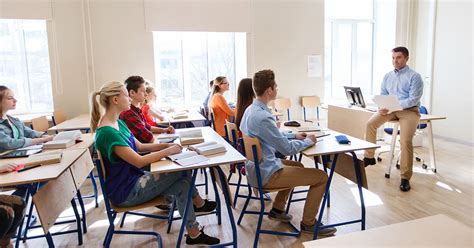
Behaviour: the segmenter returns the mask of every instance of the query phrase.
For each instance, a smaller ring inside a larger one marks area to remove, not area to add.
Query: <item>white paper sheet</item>
[[[393,95],[376,95],[375,97],[374,95],[373,102],[380,108],[384,108],[389,110],[389,113],[396,111],[403,110],[397,97]]]

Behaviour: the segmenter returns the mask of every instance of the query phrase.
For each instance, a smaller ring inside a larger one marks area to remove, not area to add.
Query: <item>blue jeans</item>
[[[129,194],[126,200],[118,206],[125,207],[138,205],[151,200],[161,195],[168,197],[173,196],[175,197],[179,213],[183,216],[188,193],[192,179],[190,171],[184,172],[177,172],[158,174],[152,174],[149,172],[145,172],[145,174],[139,178],[136,184]],[[188,210],[188,214],[186,222],[186,227],[189,228],[198,227],[199,224],[196,219],[192,202],[191,201]],[[192,192],[192,198],[196,197],[198,193],[195,187]]]

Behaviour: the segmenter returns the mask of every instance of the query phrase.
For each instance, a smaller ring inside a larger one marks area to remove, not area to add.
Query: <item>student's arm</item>
[[[223,110],[226,114],[230,116],[234,116],[235,115],[234,110],[230,108],[225,99],[224,96],[215,94],[217,95],[213,96],[216,97],[216,105]]]
[[[258,131],[256,132],[259,139],[266,143],[271,145],[278,151],[284,155],[293,155],[303,150],[308,147],[313,145],[314,143],[311,139],[307,138],[303,140],[288,140],[288,137],[281,133],[274,123],[276,121],[271,116],[262,119],[258,125]],[[288,134],[288,136],[294,136],[291,138],[295,138],[295,134]]]
[[[0,173],[9,172],[13,171],[17,166],[17,164],[13,163],[3,163],[5,164],[0,164]]]
[[[178,144],[172,143],[159,143],[161,144],[155,143],[141,143],[140,141],[135,138],[135,144],[137,148],[138,152],[153,152],[162,150],[167,148],[173,145],[177,145]]]
[[[114,146],[113,149],[114,154],[123,160],[136,167],[141,168],[168,156],[174,154],[181,153],[181,146],[175,145],[164,149],[160,151],[150,153],[146,155],[141,156],[128,146]]]
[[[17,139],[11,138],[8,134],[7,136],[4,132],[0,132],[0,150],[8,150],[20,148],[38,144],[46,142],[52,140],[53,136],[47,136],[39,138],[33,138],[35,139],[23,137]]]
[[[420,74],[416,73],[411,79],[410,83],[409,94],[408,98],[400,101],[400,104],[403,109],[409,108],[417,105],[419,102],[422,96],[423,92],[423,82],[421,78]]]
[[[46,133],[40,132],[33,130],[27,126],[23,125],[24,136],[28,138],[38,138],[44,135]]]
[[[171,126],[167,127],[168,128],[163,128],[151,126],[150,129],[153,133],[159,133],[157,134],[166,133],[172,134],[170,133],[175,133],[175,129]]]

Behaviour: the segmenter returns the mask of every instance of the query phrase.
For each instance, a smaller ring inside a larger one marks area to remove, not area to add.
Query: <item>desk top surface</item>
[[[473,247],[474,243],[474,229],[470,228],[459,222],[445,215],[436,215],[423,218],[395,224],[337,236],[305,242],[303,244],[305,248],[320,247]]]
[[[313,146],[308,148],[301,152],[306,156],[313,156],[322,155],[335,154],[345,152],[349,152],[377,148],[381,147],[379,145],[347,135],[346,136],[351,142],[351,144],[340,144],[336,141],[335,136],[340,135],[346,135],[332,130],[327,130],[322,132],[330,134],[327,136],[321,137],[317,139],[317,143]],[[308,132],[306,133],[310,134],[313,132]]]
[[[48,181],[54,179],[58,177],[76,161],[80,156],[86,152],[86,149],[67,149],[63,151],[63,155],[60,163],[45,165],[41,166],[21,172],[0,173],[0,187],[12,186],[16,185],[25,184]],[[13,158],[11,159],[2,159],[2,162],[14,162],[20,164],[28,158]]]
[[[174,119],[173,116],[174,114],[178,114],[173,112],[169,113],[164,113],[165,117],[166,118],[162,121],[157,120],[156,123],[159,124],[165,124],[172,123],[170,124],[177,123],[187,122],[198,121],[203,121],[207,119],[199,113],[195,111],[189,111],[182,113],[188,116],[186,118]]]
[[[214,141],[220,144],[224,145],[227,151],[224,153],[216,154],[208,156],[209,160],[202,163],[188,166],[182,166],[167,159],[162,160],[151,164],[151,173],[161,173],[194,169],[210,167],[227,164],[234,163],[243,162],[247,159],[242,155],[227,142],[218,134],[213,130],[209,127],[199,127],[202,131],[203,136],[206,141]]]
[[[426,121],[437,120],[446,119],[446,116],[439,115],[425,114],[421,114],[420,121]],[[355,106],[347,107],[349,106],[331,105],[332,106],[349,109],[366,112],[375,114],[377,112],[367,110],[367,109]]]
[[[90,128],[90,124],[91,118],[89,114],[83,114],[70,119],[69,119],[59,124],[48,129],[48,131],[54,131],[73,130],[88,129]]]

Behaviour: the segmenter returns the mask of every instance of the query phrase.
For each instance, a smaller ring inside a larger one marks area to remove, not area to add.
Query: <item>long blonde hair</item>
[[[105,109],[107,109],[110,103],[109,100],[111,97],[120,95],[122,88],[125,84],[118,82],[109,82],[101,87],[99,91],[92,93],[91,98],[91,104],[92,108],[91,113],[91,122],[90,124],[92,132],[95,132],[101,117],[101,114],[99,104]],[[97,100],[97,96],[99,96],[99,103]]]
[[[2,107],[4,96],[5,98],[5,92],[10,89],[9,88],[3,85],[0,85],[0,118],[3,114],[3,110]]]

